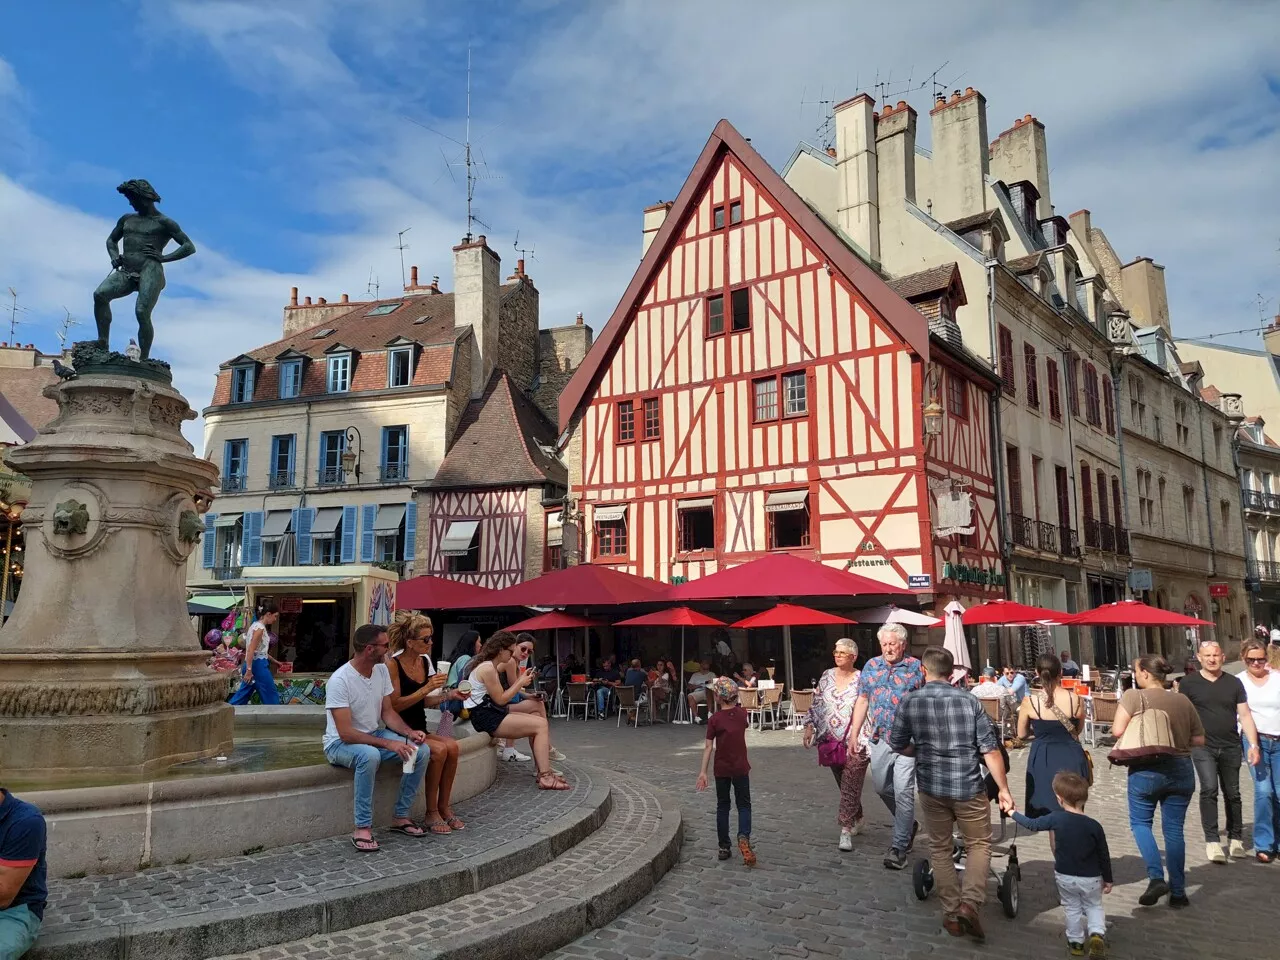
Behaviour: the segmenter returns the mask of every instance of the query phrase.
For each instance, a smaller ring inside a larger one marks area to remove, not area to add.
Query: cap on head
[[[739,697],[739,689],[737,684],[733,680],[726,677],[718,677],[711,685],[712,690],[717,699],[722,702],[729,703],[734,703],[738,701]]]
[[[115,189],[127,198],[131,197],[150,201],[154,203],[160,202],[161,198],[146,179],[132,179],[121,184]]]

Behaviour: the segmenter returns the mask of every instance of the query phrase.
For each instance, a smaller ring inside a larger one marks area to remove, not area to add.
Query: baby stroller
[[[1006,850],[997,850],[996,845],[1005,843],[1009,821],[1008,816],[1001,810],[999,834],[992,839],[990,874],[997,884],[997,895],[1006,916],[1011,919],[1018,914],[1020,870],[1016,847],[1017,825],[1013,823],[1013,835]],[[934,876],[931,862],[925,858],[916,860],[912,872],[913,888],[917,899],[922,901],[928,898],[934,886]],[[952,856],[958,874],[965,869],[966,850],[962,837],[954,836]],[[984,778],[989,801],[995,802],[998,797],[998,788],[989,773]],[[1007,771],[1009,764],[1008,753],[1001,743],[1000,750]],[[1007,865],[1003,871],[996,871],[996,859],[1006,859]]]

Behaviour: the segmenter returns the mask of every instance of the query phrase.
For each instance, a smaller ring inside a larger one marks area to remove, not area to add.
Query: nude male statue
[[[155,206],[161,199],[146,180],[134,179],[117,186],[136,212],[121,217],[107,239],[106,246],[114,270],[102,282],[94,293],[94,312],[98,333],[98,342],[103,349],[108,349],[112,316],[109,301],[137,292],[135,311],[139,327],[138,342],[143,360],[148,358],[154,335],[151,313],[166,283],[162,264],[189,257],[196,252],[195,245],[175,221],[160,213]],[[162,253],[171,239],[180,245],[169,254]],[[123,239],[123,254],[117,246]]]

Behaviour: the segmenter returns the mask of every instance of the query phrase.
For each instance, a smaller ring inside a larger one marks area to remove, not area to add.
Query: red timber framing
[[[785,548],[899,586],[924,573],[939,586],[943,545],[933,541],[921,398],[930,364],[930,338],[926,318],[899,296],[813,212],[726,121],[720,121],[614,313],[560,398],[561,427],[581,435],[581,467],[569,479],[584,516],[588,557],[646,577],[691,579]],[[943,436],[948,460],[937,469],[968,478],[985,501],[979,548],[945,554],[989,566],[988,549],[1000,556],[994,531],[987,398],[966,366],[957,364],[971,394],[968,419]],[[661,406],[661,438],[649,443],[617,443],[619,402],[656,398]],[[681,509],[713,510],[715,550],[681,551]],[[601,557],[594,544],[595,510],[615,517],[621,508],[627,527],[627,555]],[[757,417],[753,381],[774,377],[777,417]],[[750,293],[749,320],[733,324],[730,294],[745,289]],[[707,298],[724,295],[723,320],[708,336]],[[741,203],[741,212],[718,223],[715,210]]]
[[[524,487],[444,491],[433,493],[428,532],[429,536],[428,573],[498,590],[524,580],[527,518],[527,491]],[[453,521],[479,520],[479,545],[478,572],[458,572],[450,569],[450,558],[441,554],[440,545]]]

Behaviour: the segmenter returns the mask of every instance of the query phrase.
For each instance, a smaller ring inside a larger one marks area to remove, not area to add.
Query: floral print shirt
[[[861,674],[858,693],[868,698],[868,711],[864,731],[869,739],[887,739],[892,729],[899,704],[907,694],[924,686],[925,678],[922,664],[918,659],[908,656],[890,666],[883,657],[876,657],[867,662]]]
[[[841,740],[845,735],[850,723],[853,708],[858,695],[860,671],[854,670],[853,677],[842,693],[838,688],[835,668],[830,668],[823,673],[818,683],[812,703],[805,722],[814,728],[816,742],[827,740]],[[865,737],[860,737],[858,742],[865,743]]]

